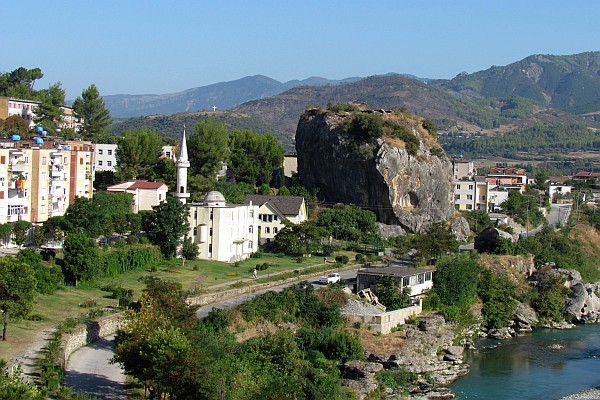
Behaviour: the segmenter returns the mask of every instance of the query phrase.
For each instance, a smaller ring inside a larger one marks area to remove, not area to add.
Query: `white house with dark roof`
[[[107,187],[107,191],[112,192],[128,193],[133,194],[133,212],[137,213],[142,210],[152,210],[152,207],[157,205],[166,200],[168,189],[167,185],[161,182],[152,182],[141,180],[131,180],[129,181],[120,183]]]
[[[303,197],[299,196],[282,196],[260,195],[246,195],[246,204],[253,204],[259,206],[258,217],[258,227],[261,243],[267,243],[274,239],[275,235],[285,226],[283,221],[288,221],[294,224],[299,224],[307,219],[307,211],[305,202]]]

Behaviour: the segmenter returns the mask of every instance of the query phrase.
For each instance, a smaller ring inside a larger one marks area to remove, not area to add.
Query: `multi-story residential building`
[[[52,217],[64,215],[68,205],[73,203],[76,195],[91,198],[93,179],[93,153],[91,143],[79,141],[63,141],[51,138],[38,138],[22,140],[15,134],[12,138],[0,140],[0,223],[12,222],[23,220],[37,223],[43,222]]]
[[[522,191],[528,183],[528,178],[525,169],[502,166],[498,166],[494,167],[491,167],[485,179],[493,186],[505,187],[511,189],[517,189]]]
[[[473,177],[476,179],[470,180],[454,180],[455,190],[454,194],[455,198],[455,206],[457,210],[466,210],[471,211],[476,210],[488,212],[489,192],[489,186],[484,177]]]
[[[477,172],[472,161],[468,161],[461,156],[459,157],[452,157],[451,160],[453,167],[453,180],[469,180],[473,179]]]
[[[31,130],[35,125],[34,119],[36,115],[35,113],[41,102],[29,100],[18,99],[0,96],[0,119],[5,119],[10,116],[17,115],[24,119],[27,123]],[[77,132],[82,128],[82,119],[76,117],[72,108],[67,106],[62,106],[61,108],[63,112],[63,119],[60,123],[60,129],[69,128]]]
[[[114,171],[117,164],[117,160],[116,155],[118,147],[116,144],[98,144],[100,143],[94,145],[95,167],[95,171]]]
[[[6,97],[0,97],[0,119],[5,119],[11,116],[16,115],[20,116],[27,122],[30,129],[35,126],[34,120],[35,114],[35,110],[41,103],[37,101],[25,100]]]
[[[254,204],[259,206],[259,214],[258,218],[259,222],[258,229],[261,243],[269,243],[284,226],[284,220],[296,224],[301,223],[307,219],[307,212],[304,198],[300,196],[280,196],[258,195],[246,195],[246,204]]]

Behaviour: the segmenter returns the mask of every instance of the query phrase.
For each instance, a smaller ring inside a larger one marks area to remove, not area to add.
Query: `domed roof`
[[[222,193],[221,193],[217,191],[211,191],[209,192],[208,192],[204,199],[204,204],[211,206],[225,206],[226,201],[225,198]]]

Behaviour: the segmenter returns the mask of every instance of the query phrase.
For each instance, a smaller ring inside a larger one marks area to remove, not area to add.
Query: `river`
[[[518,399],[522,400],[535,399],[557,399],[582,390],[600,386],[600,324],[582,326],[568,330],[557,330],[541,329],[527,335],[504,341],[486,339],[477,341],[476,345],[478,350],[467,352],[465,361],[471,365],[469,375],[458,379],[450,388],[456,393],[458,399]]]

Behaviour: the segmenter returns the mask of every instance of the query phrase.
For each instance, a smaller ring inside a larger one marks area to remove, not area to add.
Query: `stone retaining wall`
[[[375,332],[379,332],[383,334],[389,334],[394,327],[404,324],[406,319],[412,316],[421,314],[422,310],[422,306],[420,304],[393,311],[377,314],[366,315],[352,314],[343,314],[351,323],[359,323],[366,326]]]
[[[72,353],[80,348],[92,343],[101,338],[115,334],[117,330],[122,324],[122,313],[119,313],[106,316],[77,327],[74,331],[62,334],[62,351],[60,357],[60,361],[64,367]]]

